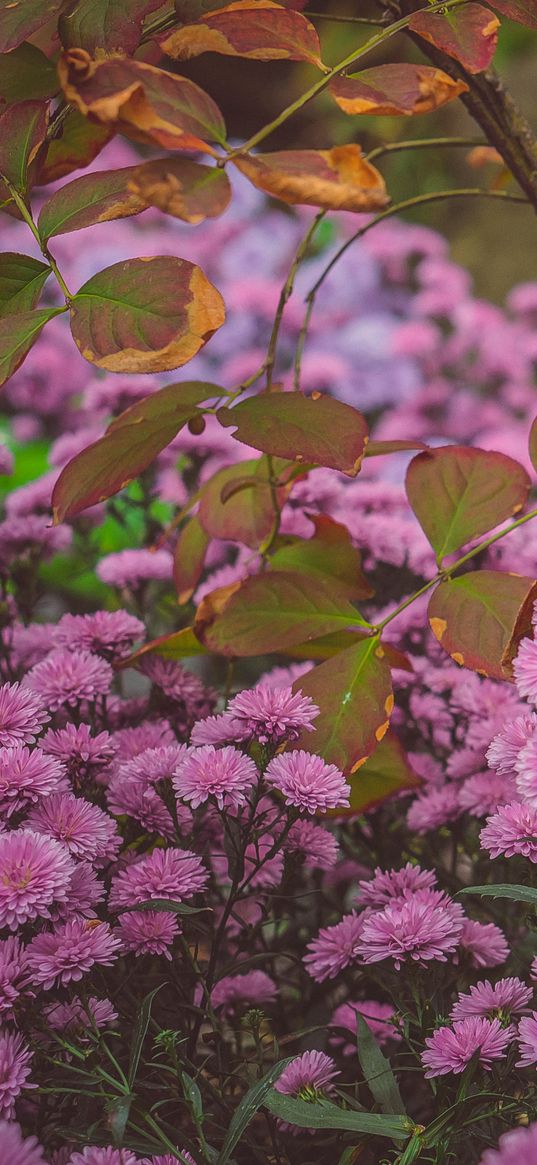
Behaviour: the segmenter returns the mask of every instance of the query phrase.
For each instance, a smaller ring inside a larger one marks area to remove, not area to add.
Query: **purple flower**
[[[0,1165],[46,1165],[43,1155],[43,1150],[34,1136],[23,1138],[19,1124],[0,1120]]]
[[[521,1058],[517,1063],[517,1067],[530,1067],[537,1062],[537,1012],[533,1011],[530,1016],[526,1016],[521,1019],[518,1025],[518,1035],[520,1047]]]
[[[337,1007],[332,1016],[329,1027],[343,1029],[354,1037],[350,1042],[348,1036],[344,1037],[339,1034],[330,1034],[330,1043],[335,1046],[342,1045],[342,1051],[344,1055],[355,1055],[357,1046],[358,1014],[362,1017],[378,1042],[383,1045],[390,1040],[401,1040],[401,1035],[395,1023],[395,1014],[393,1006],[373,1000],[366,1000],[357,1002],[346,1002]]]
[[[421,1056],[422,1064],[426,1069],[425,1078],[430,1078],[450,1073],[461,1074],[475,1054],[479,1052],[479,1063],[486,1071],[490,1071],[494,1061],[505,1058],[507,1047],[512,1039],[512,1029],[503,1027],[497,1018],[492,1020],[479,1016],[471,1016],[454,1023],[452,1027],[441,1027],[425,1040],[427,1050]]]
[[[510,1016],[513,1012],[522,1011],[526,1006],[533,993],[532,988],[528,988],[518,977],[501,978],[494,986],[488,979],[470,987],[469,994],[460,993],[458,1000],[451,1010],[451,1020],[460,1020],[473,1015],[491,1018],[503,1019]]]
[[[228,713],[224,712],[216,715],[212,715],[198,721],[193,725],[190,738],[191,744],[197,746],[213,744],[221,744],[241,738],[239,723],[232,718]]]
[[[23,1089],[36,1087],[27,1082],[30,1071],[29,1063],[33,1055],[24,1043],[21,1035],[0,1028],[0,1118],[12,1119],[15,1114],[15,1102]]]
[[[146,721],[135,726],[117,729],[113,735],[113,742],[117,751],[117,759],[119,763],[133,759],[146,750],[178,745],[168,720],[160,720]]]
[[[341,772],[334,765],[328,764],[320,757],[302,750],[297,750],[273,758],[267,767],[265,774],[265,780],[283,795],[287,803],[309,813],[324,812],[328,809],[347,806],[349,802],[350,788]]]
[[[145,637],[145,626],[139,619],[124,610],[112,611],[101,610],[90,614],[80,615],[65,614],[57,625],[55,633],[55,641],[58,646],[74,651],[82,649],[101,656],[109,661],[119,660],[128,656],[135,642]]]
[[[8,817],[40,799],[66,788],[67,782],[63,765],[37,748],[32,751],[26,746],[20,745],[12,747],[0,749],[0,814],[4,814]]]
[[[74,1033],[78,1035],[96,1028],[104,1029],[114,1024],[119,1016],[108,998],[100,999],[90,995],[86,1003],[76,996],[68,1002],[58,1002],[47,1005],[44,1009],[47,1023],[53,1030]]]
[[[480,835],[480,841],[483,848],[488,850],[492,857],[522,855],[537,864],[537,807],[512,802],[500,807],[496,813],[489,817]]]
[[[104,731],[93,736],[88,725],[82,724],[78,727],[69,722],[65,727],[57,730],[49,729],[41,743],[42,750],[62,761],[65,765],[72,780],[78,782],[84,779],[94,779],[96,775],[107,769],[116,755],[116,747],[109,733]]]
[[[192,808],[196,808],[210,797],[214,797],[219,808],[235,809],[245,804],[247,793],[258,780],[258,773],[255,763],[234,747],[228,746],[218,749],[211,745],[206,745],[198,748],[192,748],[182,757],[177,766],[173,780],[174,789],[178,797],[190,803]]]
[[[333,1059],[321,1051],[311,1050],[298,1056],[286,1066],[274,1084],[275,1090],[283,1094],[314,1103],[326,1096],[334,1094],[333,1080],[340,1074]]]
[[[265,683],[260,683],[254,689],[242,691],[231,700],[226,713],[239,723],[239,730],[243,739],[255,738],[262,744],[278,745],[284,741],[296,741],[302,731],[314,731],[312,722],[319,714],[319,709],[308,696],[304,696],[301,692],[293,693],[292,687],[272,687]]]
[[[511,1130],[502,1136],[496,1149],[487,1149],[481,1159],[479,1165],[533,1165],[537,1160],[537,1122],[528,1126]]]
[[[501,775],[514,775],[518,756],[532,738],[537,727],[537,717],[532,713],[525,713],[503,727],[501,731],[493,738],[486,755],[489,766]]]
[[[113,677],[112,667],[104,660],[88,651],[80,650],[75,653],[58,647],[27,673],[24,682],[25,686],[38,693],[52,712],[67,705],[74,706],[81,701],[86,700],[92,702],[108,693]]]
[[[52,988],[56,983],[63,985],[80,980],[94,965],[109,966],[115,961],[120,945],[119,939],[113,935],[108,924],[96,920],[76,919],[57,925],[53,932],[42,932],[31,941],[27,949],[28,969],[34,984],[42,986],[47,990]]]
[[[184,734],[189,732],[193,723],[201,717],[206,716],[212,711],[216,698],[214,693],[205,686],[199,677],[175,661],[149,655],[140,659],[139,668],[161,692],[159,703],[170,710],[176,730]]]
[[[27,826],[36,832],[48,835],[65,844],[72,856],[77,859],[83,859],[100,864],[113,860],[117,855],[121,842],[116,823],[111,817],[97,806],[71,793],[59,793],[50,795],[39,805],[32,810],[27,819]]]
[[[113,879],[109,899],[110,908],[127,907],[156,898],[184,901],[205,888],[208,876],[200,858],[193,852],[170,847],[166,850],[156,849],[120,873]]]
[[[514,764],[515,771],[516,793],[512,799],[519,799],[536,809],[537,805],[537,741],[534,733],[520,750]]]
[[[0,685],[0,747],[8,747],[34,743],[45,724],[50,720],[50,716],[40,695],[21,687],[18,683]]]
[[[82,915],[88,917],[95,917],[94,907],[105,898],[104,886],[97,876],[91,864],[85,861],[78,861],[74,869],[65,901],[55,906],[53,916],[67,921],[74,915]]]
[[[11,936],[4,940],[0,940],[0,1015],[8,1019],[13,1019],[13,1007],[23,991],[27,983],[27,961],[25,949],[18,938]]]
[[[64,846],[52,839],[30,831],[21,829],[0,836],[0,927],[5,926],[14,931],[26,921],[31,921],[39,917],[49,918],[51,905],[61,903],[66,900],[74,867],[72,860]]]
[[[177,1165],[177,1158],[172,1156],[171,1154],[165,1154],[142,1159],[140,1165]],[[197,1165],[197,1163],[189,1152],[183,1148],[179,1151],[181,1154],[181,1165],[183,1165],[183,1160],[188,1165]]]
[[[458,911],[454,905],[448,901],[421,900],[415,895],[406,900],[397,900],[388,905],[381,911],[372,914],[364,920],[362,931],[357,947],[357,955],[367,964],[392,958],[397,971],[407,959],[423,965],[432,960],[446,961],[448,955],[453,954],[459,943],[462,929],[462,910]],[[423,891],[424,895],[438,893],[433,891]]]
[[[516,687],[520,696],[528,699],[532,704],[537,704],[537,643],[532,639],[524,638],[521,642],[516,656],[513,663],[513,671]]]
[[[285,846],[288,851],[301,854],[304,858],[305,869],[315,869],[328,870],[336,864],[339,852],[339,848],[336,838],[325,828],[306,819],[296,821],[289,832]]]
[[[389,904],[393,899],[406,898],[420,890],[433,888],[436,884],[436,876],[432,871],[424,870],[418,865],[413,865],[409,862],[398,870],[393,869],[385,871],[377,867],[372,878],[358,881],[360,905],[377,907]]]
[[[341,918],[339,923],[320,930],[318,936],[308,944],[308,951],[303,960],[308,972],[317,982],[336,977],[339,972],[357,960],[360,939],[363,927],[363,919],[353,912]]]
[[[119,1149],[111,1147],[88,1146],[80,1152],[74,1152],[67,1161],[67,1165],[137,1165],[137,1159],[131,1151],[126,1149]]]
[[[458,789],[454,785],[447,784],[439,789],[432,789],[415,799],[408,810],[406,819],[408,828],[415,833],[422,834],[435,830],[455,819],[461,812]]]
[[[225,976],[217,982],[211,993],[211,1004],[214,1009],[222,1008],[226,1013],[230,1013],[238,1006],[247,1004],[256,1006],[260,1006],[273,1003],[277,996],[277,986],[271,977],[261,970],[254,970],[241,974]]]
[[[495,812],[499,806],[513,800],[516,794],[513,778],[507,775],[486,771],[474,775],[465,780],[459,790],[459,800],[461,808],[475,817],[484,817]]]
[[[172,576],[173,559],[169,551],[162,549],[153,552],[145,549],[127,549],[110,554],[101,559],[96,568],[97,575],[102,582],[118,588],[136,587],[145,582],[153,580],[163,580],[170,581]]]
[[[131,952],[136,956],[147,954],[163,955],[170,961],[172,957],[169,949],[180,932],[180,928],[176,916],[169,911],[150,911],[144,912],[130,911],[122,913],[119,919],[119,926],[118,933],[124,950]]]
[[[470,919],[464,919],[460,941],[460,946],[469,958],[471,965],[477,968],[495,966],[505,962],[509,955],[509,946],[502,931],[493,923],[484,924]]]

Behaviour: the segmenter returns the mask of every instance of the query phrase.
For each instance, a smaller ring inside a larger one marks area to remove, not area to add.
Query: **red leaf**
[[[53,139],[48,142],[38,163],[37,182],[43,184],[54,182],[75,170],[85,167],[95,158],[114,135],[113,127],[91,122],[72,106],[68,111]]]
[[[83,48],[93,55],[98,50],[105,50],[109,53],[118,51],[126,55],[131,55],[139,45],[145,17],[162,6],[162,0],[84,0],[75,6],[73,11],[61,17],[59,24],[60,36],[64,47],[74,47]]]
[[[374,593],[362,571],[361,554],[352,544],[349,533],[346,527],[327,516],[311,516],[315,527],[315,535],[309,539],[295,539],[279,548],[271,557],[271,568],[278,570],[296,570],[317,578],[321,577],[327,581],[331,576],[340,590],[346,593],[350,600],[370,599]]]
[[[0,53],[9,52],[31,37],[37,30],[53,19],[62,7],[64,0],[13,0],[3,3],[0,7]]]
[[[405,791],[418,788],[422,783],[419,777],[413,772],[405,752],[397,736],[390,728],[380,743],[358,772],[350,776],[351,791],[349,808],[328,811],[326,816],[339,819],[360,816],[366,811]]]
[[[500,23],[490,10],[477,3],[470,3],[459,9],[442,13],[429,13],[425,10],[421,10],[412,15],[409,26],[411,30],[439,49],[460,62],[467,71],[473,74],[485,70],[490,64],[496,50]]]
[[[503,679],[511,675],[511,663],[519,639],[530,630],[533,604],[537,595],[537,584],[535,580],[512,574],[481,570],[443,581],[435,590],[429,604],[429,621],[434,634],[442,646],[457,663],[486,676]]]
[[[178,594],[178,599],[181,604],[188,602],[201,576],[210,539],[202,527],[198,517],[194,516],[183,526],[176,544],[174,559],[174,581]]]
[[[47,102],[37,101],[26,101],[19,104],[8,106],[0,115],[0,172],[20,193],[25,193],[29,183],[29,168],[36,157],[45,139],[48,123],[49,107]]]
[[[454,80],[441,70],[433,67],[419,64],[397,64],[393,63],[368,69],[349,77],[339,77],[330,83],[329,91],[340,108],[349,115],[412,115],[430,112],[453,100],[469,88],[464,82]]]
[[[287,11],[272,0],[237,0],[235,2],[199,17],[196,21],[172,32],[161,44],[163,51],[173,58],[181,60],[190,58],[206,52],[266,61],[282,59],[305,61],[321,67],[319,39],[315,28],[307,19],[295,11]]]
[[[491,0],[492,6],[504,16],[512,20],[531,28],[537,28],[537,0]]]
[[[238,156],[233,162],[252,184],[266,193],[291,205],[304,204],[335,210],[348,210],[358,212],[378,210],[386,206],[389,201],[383,177],[363,156],[359,145],[342,145],[328,150],[291,150],[272,153]]]
[[[259,458],[226,467],[218,472],[204,485],[199,510],[199,520],[206,533],[212,537],[241,542],[253,549],[259,549],[270,535],[273,529],[275,518],[274,504],[269,479],[269,473],[266,458]],[[285,496],[283,491],[279,491],[278,498],[281,506]],[[239,487],[230,493],[230,488],[235,484]]]

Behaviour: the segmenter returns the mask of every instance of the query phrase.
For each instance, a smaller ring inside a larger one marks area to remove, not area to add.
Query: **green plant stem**
[[[466,137],[462,136],[458,137],[437,137],[418,139],[411,139],[385,143],[371,150],[366,156],[367,162],[372,162],[385,155],[402,151],[418,149],[453,147],[470,147],[487,146],[486,140]]]
[[[355,16],[337,15],[306,10],[301,14],[310,19],[318,19],[333,23],[339,23],[352,24],[366,26],[377,26],[386,27],[386,21],[381,18],[371,18]]]
[[[3,181],[7,187],[15,204],[19,210],[24,220],[28,226],[38,245],[44,258],[45,258],[57,280],[67,304],[71,301],[72,296],[58,267],[54,258],[50,253],[46,244],[42,241],[37,227],[34,221],[30,210],[22,196],[13,184],[3,175],[1,175]]]
[[[285,308],[292,294],[297,273],[310,245],[318,226],[325,216],[326,212],[322,210],[312,221],[306,233],[296,249],[286,280],[281,291],[269,342],[265,364],[267,383],[267,389],[271,388],[279,334]]]

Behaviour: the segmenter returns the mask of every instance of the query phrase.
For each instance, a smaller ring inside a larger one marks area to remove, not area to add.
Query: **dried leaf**
[[[29,311],[36,306],[43,286],[51,271],[49,266],[27,255],[10,252],[0,253],[0,314],[5,315],[22,311]]]
[[[511,674],[511,662],[519,639],[530,630],[533,604],[537,595],[537,584],[535,580],[516,575],[487,570],[482,570],[444,581],[435,590],[429,604],[429,621],[435,636],[455,662],[483,675],[499,679],[508,678]]]
[[[307,19],[295,11],[287,11],[272,0],[238,0],[226,6],[211,12],[175,31],[162,42],[161,47],[166,54],[175,59],[183,60],[208,52],[266,61],[282,59],[306,61],[322,68],[319,39],[315,28]]]
[[[162,6],[162,0],[83,0],[83,3],[77,3],[72,11],[60,18],[59,29],[62,43],[66,48],[79,47],[94,55],[98,49],[111,53],[117,51],[127,55],[133,54],[140,42],[145,17]]]
[[[441,14],[420,10],[412,15],[409,26],[412,31],[439,49],[460,62],[467,71],[473,74],[483,71],[490,65],[496,50],[500,23],[490,10],[477,3],[470,3],[461,8]]]
[[[48,103],[40,101],[25,101],[19,104],[7,106],[2,112],[0,118],[0,174],[11,182],[19,192],[26,193],[30,179],[29,169],[44,142],[47,129],[49,113]]]
[[[362,71],[349,77],[337,77],[329,85],[329,91],[339,107],[346,113],[352,115],[384,115],[391,116],[404,115],[408,116],[430,112],[453,100],[469,88],[464,82],[454,80],[441,70],[431,66],[404,63],[383,65]]]
[[[55,17],[62,7],[64,0],[9,0],[0,6],[0,53],[6,53],[18,47],[22,42],[27,40],[39,29]]]
[[[225,171],[219,167],[202,165],[196,162],[182,158],[169,157],[156,160],[134,168],[129,184],[129,190],[144,200],[145,204],[155,206],[165,213],[192,224],[198,224],[206,219],[220,216],[228,205],[231,197],[231,187]]]
[[[233,163],[254,185],[266,193],[291,205],[304,204],[335,210],[347,210],[361,212],[383,209],[389,201],[384,181],[379,172],[364,158],[359,145],[352,144],[335,147],[329,150],[293,150],[264,154],[238,156]]]

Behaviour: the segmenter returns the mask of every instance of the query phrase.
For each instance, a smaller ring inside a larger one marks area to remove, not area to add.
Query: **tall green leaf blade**
[[[273,1089],[265,1098],[264,1103],[271,1113],[281,1119],[300,1128],[341,1129],[358,1132],[368,1135],[398,1140],[412,1132],[413,1124],[409,1119],[397,1114],[387,1114],[365,1113],[342,1109],[330,1102],[312,1103],[292,1098]]]
[[[537,907],[537,889],[528,886],[503,884],[485,885],[465,887],[457,892],[460,894],[476,894],[484,897],[503,898],[521,902]]]
[[[390,1063],[384,1055],[367,1022],[363,1015],[357,1012],[357,1051],[360,1064],[369,1088],[375,1100],[384,1114],[394,1114],[406,1116],[406,1110],[395,1078]]]
[[[260,1107],[266,1102],[267,1094],[271,1091],[273,1082],[277,1079],[283,1070],[291,1062],[293,1056],[277,1062],[264,1077],[253,1085],[244,1096],[233,1115],[221,1150],[217,1160],[217,1165],[228,1165],[231,1154],[239,1142],[244,1132]]]
[[[163,983],[149,993],[145,997],[139,1010],[133,1033],[130,1053],[129,1066],[127,1075],[129,1086],[131,1089],[136,1078],[144,1043],[147,1033],[151,1016],[152,1005],[155,997],[162,988]]]

